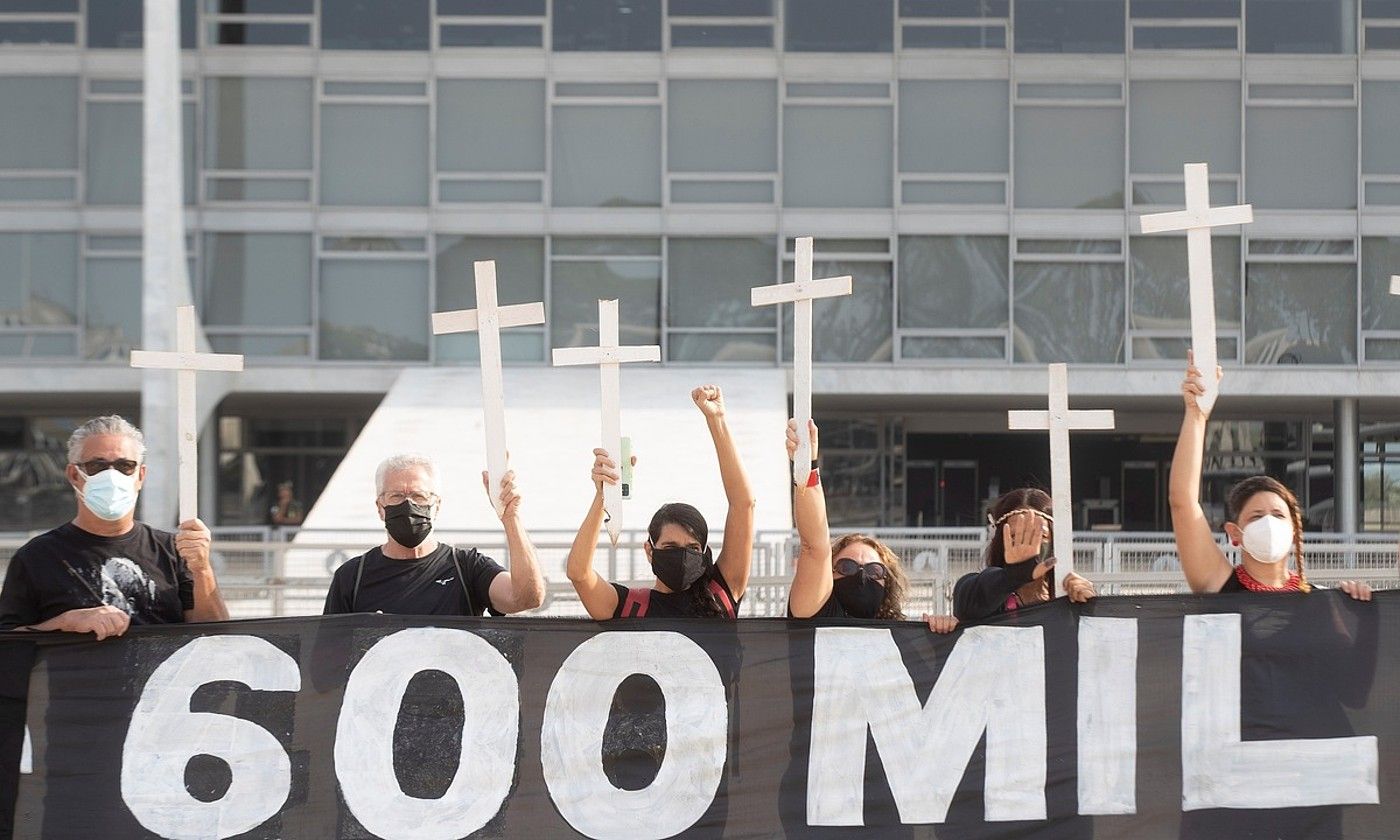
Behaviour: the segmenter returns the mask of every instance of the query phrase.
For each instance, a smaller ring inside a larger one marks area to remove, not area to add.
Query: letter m
[[[888,629],[822,628],[815,632],[814,690],[807,798],[808,825],[862,825],[866,734],[871,732],[903,824],[944,822],[955,790],[982,735],[986,733],[985,819],[991,821],[1045,819],[1046,742],[1044,642],[1042,628],[970,627],[961,636],[943,668],[926,704],[920,706],[914,684]]]

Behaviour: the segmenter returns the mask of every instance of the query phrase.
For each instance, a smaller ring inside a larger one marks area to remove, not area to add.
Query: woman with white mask
[[[1181,389],[1186,409],[1171,469],[1169,491],[1173,526],[1180,564],[1193,593],[1253,592],[1306,592],[1313,588],[1307,581],[1302,542],[1302,511],[1294,494],[1280,482],[1268,476],[1251,476],[1234,485],[1228,497],[1224,529],[1232,544],[1241,548],[1241,564],[1232,565],[1215,539],[1199,499],[1207,415],[1197,400],[1205,391],[1201,373],[1195,366],[1193,354],[1188,354],[1188,368]],[[1338,587],[1357,600],[1371,600],[1371,587],[1359,581],[1342,581]],[[1217,382],[1224,376],[1218,367],[1215,373]]]

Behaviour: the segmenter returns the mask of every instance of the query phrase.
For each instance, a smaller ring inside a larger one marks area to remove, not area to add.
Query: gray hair
[[[69,463],[74,464],[79,462],[84,444],[89,437],[100,435],[120,435],[133,442],[137,449],[137,461],[144,462],[146,451],[144,436],[141,430],[119,415],[106,415],[93,418],[78,427],[70,436],[67,443],[67,458]]]
[[[421,466],[436,483],[436,472],[430,459],[420,454],[412,453],[399,453],[385,459],[378,465],[375,475],[376,494],[383,494],[386,477],[391,473]]]

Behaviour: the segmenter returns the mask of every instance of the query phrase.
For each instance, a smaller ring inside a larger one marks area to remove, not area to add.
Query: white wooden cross
[[[1246,224],[1253,221],[1252,205],[1210,207],[1207,163],[1184,165],[1186,210],[1140,216],[1142,233],[1154,233],[1187,230],[1187,241],[1192,331],[1192,346],[1196,366],[1201,370],[1205,393],[1196,399],[1205,412],[1210,412],[1218,395],[1218,384],[1214,374],[1217,364],[1216,327],[1213,291],[1213,272],[1210,231],[1211,227]]]
[[[1393,275],[1390,279],[1389,293],[1392,295],[1400,295],[1400,275]]]
[[[136,368],[171,369],[176,370],[177,384],[178,489],[179,494],[178,515],[181,523],[197,517],[198,501],[198,427],[196,405],[196,371],[226,371],[235,372],[243,370],[243,355],[233,354],[199,353],[196,346],[197,325],[195,307],[181,306],[176,309],[176,352],[133,350],[130,355],[130,366]]]
[[[494,261],[475,261],[474,269],[477,309],[432,313],[432,327],[434,335],[478,331],[479,337],[484,427],[486,439],[486,453],[491,501],[498,515],[503,511],[499,497],[502,478],[507,470],[507,453],[500,334],[502,328],[540,324],[545,322],[543,302],[501,306],[497,304],[496,267]]]
[[[615,461],[622,457],[620,418],[620,364],[632,362],[660,362],[660,345],[619,345],[618,300],[599,300],[599,344],[595,347],[559,348],[553,350],[552,358],[554,366],[597,364],[600,368],[602,447]],[[608,516],[607,529],[613,545],[617,545],[622,527],[622,489],[620,484],[603,484],[605,510]]]
[[[751,288],[751,306],[773,305],[790,302],[794,304],[793,335],[794,346],[793,365],[794,418],[796,422],[798,443],[793,462],[793,481],[796,486],[805,487],[810,474],[811,450],[808,427],[811,416],[812,344],[813,299],[848,295],[852,293],[851,275],[813,280],[813,238],[799,236],[795,241],[794,283]]]
[[[1065,593],[1064,580],[1074,571],[1071,481],[1069,434],[1070,430],[1114,429],[1114,414],[1112,410],[1069,410],[1068,405],[1067,366],[1062,363],[1048,365],[1049,390],[1048,411],[1016,410],[1008,411],[1008,428],[1014,430],[1048,430],[1050,437],[1051,487],[1054,523],[1052,529],[1056,576],[1061,595]]]

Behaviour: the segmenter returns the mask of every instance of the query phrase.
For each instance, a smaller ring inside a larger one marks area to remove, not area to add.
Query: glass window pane
[[[1173,19],[1178,18],[1219,18],[1240,17],[1240,0],[1135,0],[1131,5],[1131,13],[1133,18]]]
[[[777,136],[777,88],[774,80],[713,81],[709,80],[672,80],[668,86],[668,168],[674,172],[724,172],[728,171],[769,172],[776,170]]]
[[[1160,27],[1134,26],[1132,43],[1135,50],[1238,50],[1238,30],[1234,27],[1204,27],[1200,26],[1182,27]]]
[[[899,86],[900,130],[900,171],[905,172],[946,172],[1007,173],[1009,164],[1009,87],[1006,81],[902,81]]]
[[[1006,341],[1003,337],[978,337],[906,336],[901,339],[901,358],[906,359],[965,359],[1004,360]]]
[[[203,306],[202,314],[206,324],[233,326],[309,326],[311,322],[312,241],[309,234],[277,233],[219,233],[205,235]]]
[[[1131,327],[1136,330],[1190,329],[1190,299],[1186,242],[1183,237],[1143,236],[1130,239],[1132,283]],[[1238,237],[1212,237],[1211,244],[1216,321],[1219,329],[1237,329],[1240,324],[1240,241]]]
[[[553,0],[553,48],[557,51],[659,51],[661,47],[661,0]]]
[[[543,34],[541,24],[511,25],[468,25],[440,24],[440,47],[543,47]]]
[[[1124,111],[1118,107],[1073,108],[1036,106],[1016,108],[1016,141],[1015,204],[1022,208],[1123,208]]]
[[[658,106],[589,106],[555,105],[553,126],[553,203],[557,206],[591,206],[596,207],[659,206],[661,197],[661,114]]]
[[[672,181],[670,198],[673,203],[754,203],[770,204],[774,202],[774,184],[770,181]]]
[[[1246,327],[1245,362],[1255,364],[1294,364],[1351,363],[1355,361],[1356,327],[1356,269],[1353,265],[1263,264],[1250,263],[1247,269],[1245,309]]]
[[[592,346],[598,343],[598,299],[615,299],[619,301],[620,343],[625,344],[650,345],[659,343],[660,299],[660,260],[615,260],[553,262],[549,311],[551,347]]]
[[[996,17],[1005,17],[1009,15],[1010,0],[899,0],[899,14],[904,17],[961,18]]]
[[[769,25],[687,25],[673,24],[671,28],[671,46],[676,47],[721,47],[744,48],[769,48],[773,46],[773,27]]]
[[[899,241],[899,326],[904,327],[933,328],[1005,328],[1008,318],[1009,252],[1007,238],[1000,236],[903,236]]]
[[[359,205],[422,206],[428,203],[428,109],[426,105],[390,105],[326,104],[322,107],[321,147],[321,202],[331,205]]]
[[[1124,17],[1126,4],[1118,0],[1015,0],[1015,51],[1023,53],[1122,53],[1124,49]]]
[[[439,187],[439,198],[440,202],[487,203],[507,202],[514,203],[539,203],[542,199],[543,187],[539,180],[483,180],[441,181]]]
[[[427,50],[429,46],[430,18],[429,0],[321,0],[321,45],[323,49],[344,50]]]
[[[138,102],[88,102],[86,187],[88,203],[110,205],[139,205],[141,201],[142,156],[142,105]],[[193,205],[195,197],[195,108],[191,102],[183,106],[183,139],[184,203]]]
[[[94,258],[86,260],[86,277],[84,303],[84,357],[93,360],[126,359],[133,348],[140,347],[142,319],[142,290],[141,261],[137,259]]]
[[[236,46],[246,45],[265,46],[310,46],[311,36],[311,27],[309,23],[255,23],[221,23],[209,27],[209,42],[213,44]]]
[[[439,15],[534,16],[542,16],[546,14],[546,0],[437,0]]]
[[[1018,262],[1015,268],[1015,303],[1013,341],[1014,360],[1020,362],[1119,363],[1123,361],[1125,287],[1123,266],[1115,264],[1091,264]]]
[[[891,264],[887,263],[825,260],[817,259],[814,263],[814,277],[853,276],[853,293],[849,296],[819,299],[813,302],[813,360],[819,362],[887,362],[892,360],[892,329],[893,289]],[[792,360],[793,306],[783,304],[783,359]],[[793,281],[793,263],[784,261],[784,283]]]
[[[761,327],[776,329],[775,313],[768,307],[753,307],[750,301],[750,290],[757,286],[770,285],[775,282],[776,260],[776,241],[771,238],[673,238],[668,241],[668,290],[667,313],[669,325],[675,327]]]
[[[1390,294],[1390,277],[1400,273],[1400,238],[1367,237],[1362,240],[1361,270],[1362,274],[1362,329],[1367,330],[1400,330],[1400,296]],[[1373,356],[1368,350],[1368,359]]]
[[[78,165],[78,80],[72,77],[10,76],[0,78],[0,112],[8,116],[0,121],[0,169],[75,169]]]
[[[668,13],[672,16],[771,16],[774,12],[774,0],[669,0]]]
[[[1135,173],[1182,175],[1184,163],[1208,162],[1211,174],[1234,174],[1240,172],[1240,88],[1238,83],[1222,81],[1134,81],[1130,86],[1131,171]]]
[[[545,167],[545,84],[543,80],[438,80],[437,145],[438,169],[445,171],[543,171]]]
[[[497,296],[500,306],[544,301],[544,240],[540,238],[479,237],[439,235],[437,239],[437,284],[435,306],[437,311],[473,309],[476,305],[474,261],[492,260],[496,262]],[[502,358],[507,361],[544,361],[544,325],[504,329],[501,333]],[[476,333],[435,335],[436,361],[474,361],[479,359],[479,343]]]
[[[889,207],[892,200],[891,172],[893,151],[892,109],[884,106],[789,106],[784,108],[783,147],[784,151],[783,204],[792,207]]]
[[[1246,46],[1249,53],[1332,53],[1351,54],[1355,52],[1356,3],[1351,0],[1247,0],[1245,18],[1247,22]]]
[[[788,0],[785,4],[785,44],[787,50],[803,52],[891,52],[893,47],[893,0],[861,0],[857,2],[842,0]]]
[[[776,333],[701,333],[673,332],[668,335],[667,360],[673,362],[758,363],[772,365],[776,358]]]
[[[915,26],[910,25],[902,28],[902,47],[908,49],[1006,49],[1006,28],[1000,25],[987,27],[977,26]]]
[[[312,165],[312,136],[313,90],[311,80],[291,78],[223,78],[207,78],[205,88],[205,124],[206,168],[226,170],[261,169],[310,170]]]
[[[1354,108],[1279,108],[1251,106],[1247,110],[1247,158],[1250,166],[1246,178],[1246,196],[1255,207],[1274,209],[1354,209],[1357,201],[1356,116]]]
[[[566,256],[661,256],[661,240],[651,237],[618,237],[603,239],[584,237],[554,236],[552,243],[553,255],[557,257]]]
[[[223,353],[232,353],[250,356],[281,358],[304,358],[310,355],[310,340],[308,335],[275,335],[210,335],[209,340],[212,352]]]
[[[206,198],[210,201],[291,202],[310,202],[310,178],[289,179],[271,178],[208,178],[206,186]]]
[[[365,261],[326,259],[321,262],[319,309],[319,356],[327,360],[424,361],[428,358],[429,313],[428,263],[420,261]]]
[[[75,233],[0,233],[0,326],[52,326],[76,324],[78,307],[78,239]]]
[[[1400,142],[1396,142],[1400,134],[1400,82],[1364,81],[1362,87],[1362,171],[1367,174],[1400,174]]]
[[[91,0],[86,5],[86,30],[87,46],[94,48],[116,48],[139,49],[143,44],[143,0]],[[181,49],[194,49],[197,43],[196,32],[197,0],[180,0]]]

